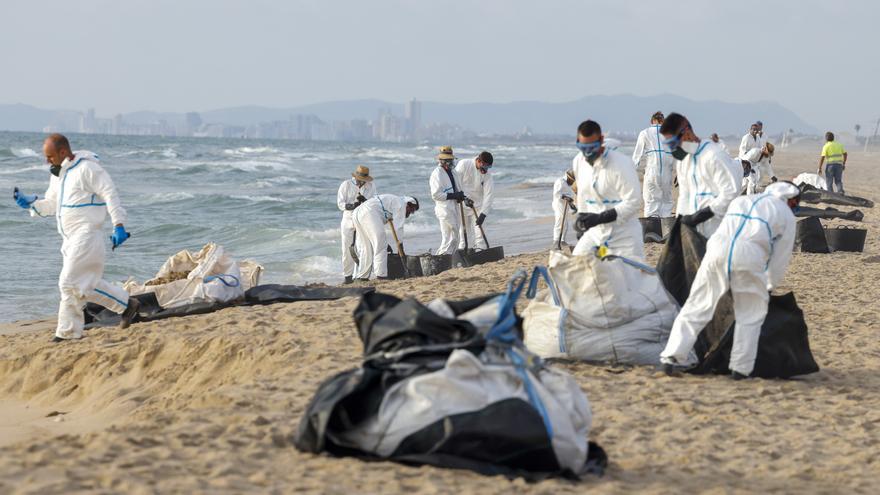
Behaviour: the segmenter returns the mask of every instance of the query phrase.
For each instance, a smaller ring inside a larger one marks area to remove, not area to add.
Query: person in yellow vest
[[[833,183],[837,184],[838,193],[845,194],[842,179],[843,174],[848,156],[842,144],[835,141],[833,132],[826,132],[825,136],[826,142],[821,151],[817,173],[821,176],[823,164],[825,165],[825,173],[827,192],[833,192]]]

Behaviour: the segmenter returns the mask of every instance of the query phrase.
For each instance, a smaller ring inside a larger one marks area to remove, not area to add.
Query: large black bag
[[[796,227],[795,249],[802,252],[815,253],[831,253],[829,247],[824,229],[818,217],[809,217],[797,222]]]
[[[766,378],[784,378],[816,372],[820,369],[813,358],[809,345],[807,324],[792,292],[784,295],[770,297],[767,316],[762,326],[755,366],[751,376]],[[706,239],[693,228],[679,222],[673,227],[657,265],[658,274],[665,287],[681,305],[685,303],[698,268],[706,249]],[[727,375],[735,321],[732,296],[729,292],[720,299],[712,320],[700,334],[694,347],[700,362],[691,372],[698,374],[714,373]]]
[[[838,205],[871,208],[874,206],[874,202],[868,199],[829,191],[816,188],[808,184],[804,183],[799,186],[801,190],[801,202],[813,204],[822,203]]]

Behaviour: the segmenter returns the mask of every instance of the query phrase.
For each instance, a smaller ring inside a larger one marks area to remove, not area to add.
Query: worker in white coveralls
[[[573,160],[572,168],[576,177],[578,214],[574,229],[582,235],[572,253],[576,255],[595,253],[601,255],[610,254],[641,261],[645,259],[642,229],[638,220],[638,214],[641,207],[641,197],[638,176],[630,158],[617,151],[606,149],[600,126],[594,121],[588,120],[581,123],[578,129],[576,145],[580,151]]]
[[[494,159],[491,153],[483,151],[473,159],[462,159],[456,164],[455,171],[461,182],[460,189],[468,199],[464,204],[465,223],[460,229],[458,249],[465,249],[465,237],[469,240],[473,248],[484,249],[488,248],[488,244],[483,235],[484,223],[491,209],[494,198],[494,178],[490,172]]]
[[[684,224],[696,227],[701,234],[708,238],[717,228],[730,202],[740,194],[740,186],[742,175],[742,165],[735,161],[710,139],[700,139],[694,132],[688,120],[680,114],[672,113],[666,119],[660,130],[665,139],[664,143],[672,152],[673,157],[677,160],[676,171],[679,187],[679,193],[676,211]]]
[[[650,126],[639,133],[633,154],[632,159],[637,168],[641,168],[644,162],[644,176],[642,188],[644,203],[644,217],[672,217],[673,205],[672,187],[673,189],[674,161],[669,151],[663,144],[663,139],[660,133],[660,128],[664,120],[664,114],[658,111],[652,115]]]
[[[103,280],[106,241],[101,231],[108,211],[114,227],[110,240],[114,249],[126,241],[131,235],[125,231],[126,212],[122,206],[115,186],[109,175],[99,163],[97,155],[87,151],[72,152],[68,139],[60,134],[51,134],[44,142],[43,151],[50,168],[50,181],[44,197],[22,194],[16,188],[14,194],[15,201],[20,207],[30,210],[31,216],[56,216],[57,228],[62,237],[62,268],[59,278],[60,301],[54,342],[83,338],[84,310],[86,302],[93,302],[122,315],[120,328],[127,328],[137,313],[139,303],[120,286],[113,285]]]
[[[759,121],[751,125],[748,133],[743,136],[740,144],[738,158],[748,160],[747,156],[754,155],[756,149],[759,154],[763,150],[767,142],[763,132],[763,123]],[[752,167],[757,185],[761,185],[762,180],[765,178],[774,183],[777,179],[772,166],[772,156],[756,163],[752,163]]]
[[[387,260],[389,244],[385,228],[387,223],[393,225],[393,231],[401,245],[397,247],[402,249],[405,219],[419,209],[419,203],[416,198],[387,194],[381,194],[369,199],[355,210],[352,217],[357,236],[358,255],[360,259],[358,266],[357,279],[364,281],[369,279],[371,271],[379,279],[386,279],[388,270]]]
[[[337,206],[342,212],[341,230],[342,256],[344,283],[351,283],[355,269],[355,261],[352,251],[355,238],[355,229],[352,218],[354,211],[369,199],[377,195],[376,187],[368,167],[359,164],[352,174],[352,178],[341,183],[337,195]]]
[[[429,183],[431,196],[435,204],[434,210],[440,226],[441,243],[435,255],[453,254],[457,246],[461,214],[460,208],[464,207],[463,203],[466,197],[461,188],[461,181],[454,169],[455,158],[451,146],[443,146],[437,156],[438,165],[431,174]]]
[[[560,246],[566,244],[565,237],[569,229],[573,228],[575,217],[577,210],[575,199],[577,188],[573,170],[567,170],[565,175],[557,179],[554,183],[553,190],[552,207],[554,212],[555,218],[553,234],[553,247]]]
[[[775,146],[771,143],[764,143],[761,148],[753,148],[747,151],[745,155],[738,157],[739,160],[748,162],[750,171],[748,175],[744,176],[743,185],[746,190],[747,194],[756,194],[760,182],[761,174],[761,170],[769,168],[772,172],[772,168],[769,163],[773,156],[775,151]],[[773,175],[770,182],[776,182],[777,178]]]
[[[754,368],[761,328],[768,310],[769,293],[781,283],[791,258],[796,229],[794,212],[799,205],[800,191],[792,182],[784,181],[769,185],[762,194],[742,196],[732,202],[718,230],[708,241],[706,252],[691,287],[689,296],[673,324],[668,342],[660,357],[666,371],[672,373],[677,366],[688,366],[694,363],[686,362],[699,334],[712,319],[719,299],[730,290],[733,298],[735,325],[729,366],[735,379],[748,377]]]

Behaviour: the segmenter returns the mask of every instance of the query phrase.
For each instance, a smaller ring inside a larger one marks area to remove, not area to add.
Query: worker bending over
[[[385,228],[386,224],[390,225],[399,242],[398,249],[402,249],[405,219],[419,209],[419,201],[413,197],[382,194],[369,199],[354,211],[353,222],[356,231],[359,262],[356,276],[358,280],[368,280],[371,272],[379,279],[386,279],[388,270],[387,259],[389,244]]]

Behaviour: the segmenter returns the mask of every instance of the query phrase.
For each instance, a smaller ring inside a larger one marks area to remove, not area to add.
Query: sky
[[[818,128],[852,129],[857,122],[867,129],[880,115],[880,68],[874,24],[880,17],[880,2],[873,0],[743,0],[739,1],[677,0],[671,2],[543,0],[76,0],[3,0],[0,9],[0,103],[23,103],[50,109],[96,108],[99,117],[134,111],[200,111],[240,105],[287,107],[324,101],[369,98],[400,102],[412,98],[446,102],[567,101],[596,94],[631,94],[646,96],[669,93],[699,100],[738,102],[774,101],[786,106]]]

